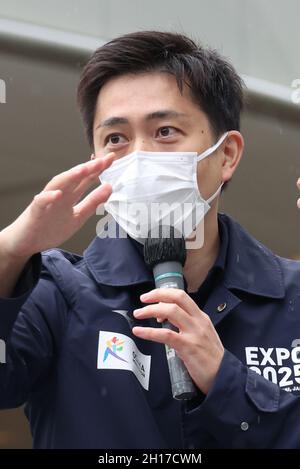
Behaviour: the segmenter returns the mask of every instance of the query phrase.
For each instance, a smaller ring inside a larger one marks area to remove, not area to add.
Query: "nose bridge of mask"
[[[199,162],[203,160],[205,158],[210,155],[220,146],[227,136],[229,132],[225,132],[227,133],[224,133],[216,143],[216,144],[210,147],[202,153],[197,155],[197,162]]]

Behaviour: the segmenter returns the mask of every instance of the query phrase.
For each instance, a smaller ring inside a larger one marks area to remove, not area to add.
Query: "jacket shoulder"
[[[78,292],[80,288],[80,268],[84,261],[82,256],[62,249],[57,248],[55,249],[50,249],[42,252],[42,271],[44,276],[50,276],[52,280],[65,298],[69,303],[74,304],[77,298]]]

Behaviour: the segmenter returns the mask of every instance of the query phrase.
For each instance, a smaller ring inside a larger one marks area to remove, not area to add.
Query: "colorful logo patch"
[[[107,347],[104,353],[103,361],[104,363],[107,359],[109,355],[111,355],[117,359],[126,362],[128,361],[124,359],[117,354],[117,352],[122,352],[123,348],[124,341],[120,340],[115,335],[114,337],[106,342]]]

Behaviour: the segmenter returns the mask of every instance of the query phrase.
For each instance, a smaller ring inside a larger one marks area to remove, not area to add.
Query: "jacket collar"
[[[218,213],[219,225],[223,232],[221,248],[221,255],[222,265],[226,257],[224,284],[228,289],[235,289],[256,295],[272,298],[283,298],[285,293],[283,282],[283,275],[278,261],[275,255],[267,248],[255,239],[241,226],[226,214]],[[147,267],[144,262],[142,245],[129,237],[123,238],[102,238],[96,237],[83,253],[87,266],[97,283],[113,286],[128,286],[148,282],[154,283],[152,273]],[[222,246],[225,241],[227,245],[222,251]],[[219,264],[220,258],[219,254],[217,261]]]
[[[143,246],[129,236],[125,238],[113,238],[111,237],[101,238],[97,236],[83,253],[83,256],[90,271],[95,279],[98,283],[113,286],[128,286],[146,282],[153,282],[153,277],[152,273],[147,267],[144,261],[143,252]]]
[[[283,280],[283,273],[276,255],[269,250],[269,249],[254,238],[239,224],[226,214],[219,213],[219,221],[225,225],[228,232],[228,237],[229,241],[228,245],[224,283],[228,289],[235,289],[256,295],[272,298],[284,298],[285,294],[285,290]]]

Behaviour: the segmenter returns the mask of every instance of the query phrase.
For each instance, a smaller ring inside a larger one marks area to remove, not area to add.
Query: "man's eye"
[[[170,136],[177,132],[177,129],[173,127],[169,126],[165,126],[167,127],[163,127],[159,129],[158,130],[158,134],[161,134],[158,136],[166,137]]]
[[[125,137],[124,137],[120,134],[109,134],[105,139],[105,144],[109,143],[110,144],[114,145],[125,142],[126,141]]]

